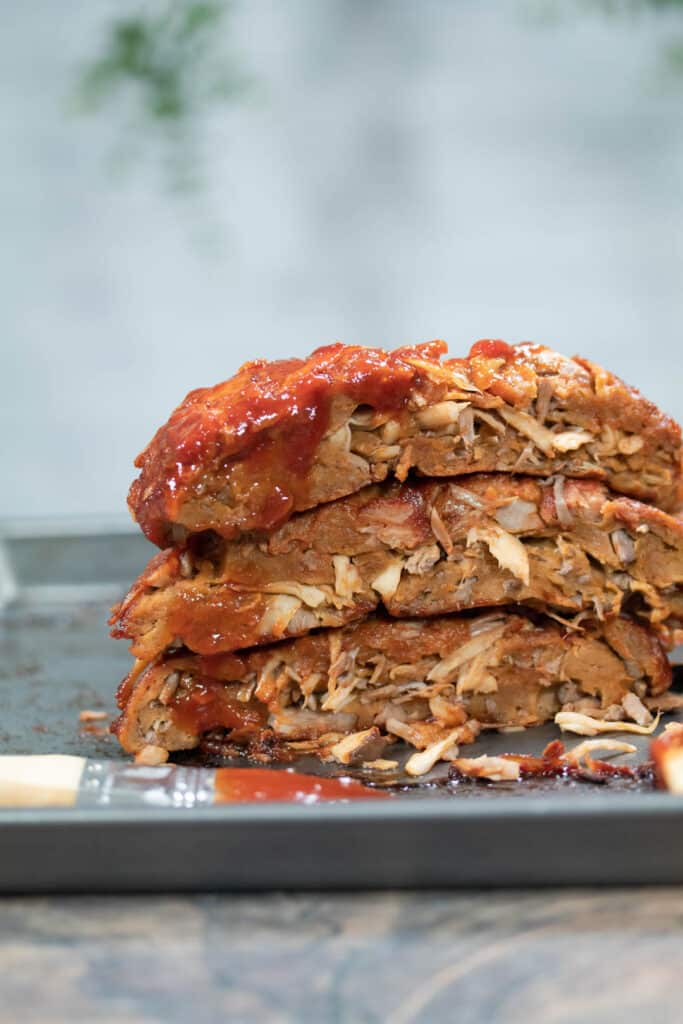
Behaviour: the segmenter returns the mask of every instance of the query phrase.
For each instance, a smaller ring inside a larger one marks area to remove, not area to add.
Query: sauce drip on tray
[[[263,768],[223,768],[216,770],[215,787],[215,803],[287,802],[292,803],[315,804],[323,802],[379,798],[388,798],[388,793],[370,788],[350,778],[325,778],[292,771]]]

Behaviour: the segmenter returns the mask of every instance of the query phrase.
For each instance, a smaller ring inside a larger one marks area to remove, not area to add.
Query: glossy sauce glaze
[[[225,649],[226,623],[230,626],[226,634],[234,638],[232,646],[238,649],[250,646],[265,609],[264,599],[257,593],[242,592],[226,584],[212,587],[207,595],[196,594],[189,590],[180,593],[168,615],[168,626],[170,634],[180,637],[190,650],[208,654]]]
[[[483,339],[474,343],[470,350],[469,359],[480,357],[487,359],[501,359],[506,362],[514,358],[515,353],[513,348],[509,344],[502,340],[498,339]]]
[[[374,465],[354,462],[341,437],[317,457],[323,438],[346,425],[358,405],[389,413],[410,431],[397,442],[399,450],[382,462],[380,473],[393,473],[420,427],[404,417],[404,410],[440,402],[449,393],[485,410],[503,402],[533,414],[540,380],[544,383],[544,409],[557,389],[563,404],[575,402],[584,422],[588,413],[597,433],[601,422],[619,421],[626,432],[647,436],[642,455],[663,449],[661,483],[646,484],[633,481],[634,466],[625,475],[612,466],[607,475],[618,482],[617,490],[670,507],[674,502],[679,469],[680,427],[605,370],[581,360],[568,360],[549,349],[528,343],[512,346],[496,338],[475,342],[467,358],[442,360],[447,348],[442,341],[390,351],[337,344],[316,350],[308,359],[249,362],[230,381],[191,392],[135,461],[141,472],[128,493],[130,510],[148,538],[160,546],[185,543],[188,535],[214,531],[229,540],[245,532],[271,530],[297,512],[351,493],[370,482]],[[454,464],[457,472],[482,469],[469,454]],[[422,472],[420,456],[410,452],[407,461]]]
[[[243,702],[230,695],[222,682],[195,676],[191,687],[177,694],[168,706],[173,713],[174,722],[181,729],[196,736],[216,728],[223,728],[238,731],[242,734],[253,732],[264,727],[267,719],[267,708],[263,704],[256,702]]]
[[[387,798],[386,792],[370,788],[348,777],[326,778],[292,771],[263,768],[222,768],[215,771],[215,803],[288,802],[311,805],[323,802]]]
[[[367,404],[382,412],[403,408],[412,389],[424,382],[424,374],[405,359],[412,357],[437,365],[447,348],[442,341],[389,352],[337,344],[317,349],[308,360],[257,361],[245,364],[232,379],[216,386],[192,391],[135,461],[142,472],[129,491],[129,508],[150,540],[162,546],[168,539],[164,524],[174,521],[182,501],[201,475],[216,460],[254,460],[259,466],[261,479],[270,491],[264,501],[265,518],[258,528],[266,528],[284,520],[295,500],[292,481],[307,475],[315,451],[328,426],[330,406],[336,395],[346,396],[358,405]]]

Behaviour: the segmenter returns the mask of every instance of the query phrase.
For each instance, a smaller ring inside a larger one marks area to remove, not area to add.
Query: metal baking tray
[[[270,804],[143,810],[85,806],[72,809],[0,810],[0,892],[90,891],[147,891],[288,888],[312,889],[654,883],[683,883],[683,798],[655,792],[602,788],[555,782],[529,789],[525,784],[419,789],[387,800],[313,806]],[[114,711],[114,692],[130,661],[125,643],[108,638],[107,609],[144,565],[153,549],[140,535],[113,529],[5,527],[0,544],[0,753],[60,753],[125,760],[111,736],[84,733],[77,717],[84,707]],[[558,731],[551,726],[512,735],[489,734],[470,749],[471,753],[538,752]],[[645,759],[648,740],[634,739],[640,750],[631,760]]]

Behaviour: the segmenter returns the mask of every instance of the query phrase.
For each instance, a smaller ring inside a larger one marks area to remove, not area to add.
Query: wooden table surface
[[[683,888],[650,889],[354,894],[290,894],[110,897],[7,898],[0,902],[0,1021],[15,1024],[177,1022],[193,1024],[234,1021],[326,1024],[330,1022],[411,1022],[590,1024],[594,1021],[647,1024],[683,1021]]]

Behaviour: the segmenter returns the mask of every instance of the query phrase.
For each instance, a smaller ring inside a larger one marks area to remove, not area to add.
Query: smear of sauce
[[[506,361],[512,360],[515,355],[514,349],[510,345],[503,341],[498,339],[483,339],[474,343],[471,347],[469,355],[470,359],[478,357],[489,359],[501,358]]]
[[[173,712],[174,724],[185,731],[197,735],[218,727],[227,729],[252,731],[263,726],[267,715],[267,707],[257,702],[245,703],[231,697],[222,681],[199,676],[195,676],[192,687],[175,696],[169,706]]]
[[[369,404],[377,410],[401,410],[414,386],[426,385],[422,375],[407,359],[417,356],[437,366],[447,347],[441,341],[391,352],[337,344],[318,349],[306,360],[296,359],[268,362],[261,360],[245,364],[233,378],[218,385],[191,392],[136,460],[141,473],[130,489],[129,505],[144,532],[153,542],[165,547],[169,539],[167,525],[174,521],[182,504],[210,466],[229,484],[233,467],[244,461],[251,463],[247,476],[256,492],[250,495],[251,512],[242,526],[249,529],[269,529],[286,520],[293,510],[302,507],[299,499],[309,485],[308,476],[318,445],[329,426],[330,409],[335,395],[345,395],[358,404]],[[227,536],[236,535],[236,526],[209,520],[201,528],[213,528]]]
[[[387,798],[387,793],[367,787],[351,778],[325,778],[292,771],[261,768],[222,768],[216,770],[215,787],[215,803],[283,802],[309,805],[324,802],[335,802],[364,799]]]

